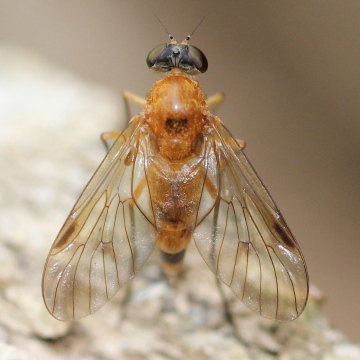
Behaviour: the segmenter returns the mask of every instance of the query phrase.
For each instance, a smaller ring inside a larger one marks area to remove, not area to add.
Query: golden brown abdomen
[[[149,184],[151,184],[150,190],[153,210],[154,210],[156,225],[159,233],[156,244],[162,254],[162,258],[165,272],[169,274],[177,273],[180,270],[185,250],[191,238],[195,224],[203,182],[205,176],[203,163],[203,159],[195,155],[189,158],[172,162],[165,159],[160,155],[156,155],[149,158],[149,163],[147,175]]]

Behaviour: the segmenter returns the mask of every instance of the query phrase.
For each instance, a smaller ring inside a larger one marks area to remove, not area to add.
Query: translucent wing
[[[50,313],[59,320],[69,320],[81,318],[97,310],[115,294],[121,286],[136,274],[149,256],[154,246],[156,233],[148,186],[145,175],[147,146],[141,131],[142,117],[132,121],[116,141],[88,184],[77,202],[52,246],[45,265],[42,284],[44,301]]]
[[[231,135],[218,119],[212,117],[207,141],[208,147],[206,156],[207,160],[206,169],[207,173],[198,211],[197,226],[193,234],[198,250],[212,271],[250,308],[257,313],[267,318],[283,321],[291,321],[300,315],[306,305],[308,294],[308,277],[304,259],[296,241],[276,205],[237,143]]]

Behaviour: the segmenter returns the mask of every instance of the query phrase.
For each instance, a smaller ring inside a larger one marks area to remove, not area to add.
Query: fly
[[[190,35],[180,44],[170,35],[170,42],[155,47],[149,54],[146,63],[151,70],[167,73],[164,78],[155,82],[147,97],[144,111],[131,119],[127,126],[117,137],[113,145],[80,196],[52,246],[46,261],[42,280],[43,298],[50,313],[59,320],[72,320],[81,318],[97,310],[112,298],[121,287],[137,274],[155,247],[160,251],[164,271],[170,279],[178,274],[182,266],[186,249],[190,241],[194,241],[203,259],[216,276],[246,305],[261,316],[282,321],[290,321],[298,317],[304,309],[308,298],[308,276],[304,259],[299,246],[272,198],[245,155],[239,142],[233,137],[220,120],[209,111],[206,98],[194,76],[205,72],[209,66],[206,57],[200,49],[188,44]]]

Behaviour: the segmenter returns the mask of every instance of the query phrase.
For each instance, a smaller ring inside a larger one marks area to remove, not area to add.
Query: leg
[[[123,91],[122,97],[124,101],[125,107],[126,117],[128,121],[131,121],[130,109],[129,102],[132,102],[143,107],[146,105],[146,100],[142,98],[127,91]],[[110,141],[116,140],[116,139],[120,136],[121,132],[110,131],[112,132],[106,132],[102,134],[101,135],[101,139],[107,151],[108,151],[111,146],[110,145]]]
[[[110,141],[114,141],[115,140],[120,136],[121,132],[117,132],[114,131],[110,132],[106,132],[101,134],[100,136],[101,140],[103,143],[107,151],[109,150],[112,144],[110,146]]]
[[[122,95],[124,101],[126,116],[129,122],[131,120],[130,107],[130,102],[131,102],[140,106],[143,108],[146,104],[146,100],[145,99],[134,94],[130,92],[126,91],[124,91]]]
[[[225,95],[222,93],[218,93],[209,97],[206,102],[208,107],[212,110],[213,113],[216,113],[219,107],[222,103],[224,101]],[[246,142],[243,140],[236,139],[241,149],[244,149],[246,146]]]
[[[223,93],[218,93],[209,97],[206,102],[208,107],[212,110],[212,112],[216,113],[217,110],[223,101],[225,97]]]
[[[123,298],[121,299],[120,304],[119,323],[122,324],[127,317],[127,307],[129,303],[132,293],[132,287],[131,282],[124,285],[126,287],[125,290],[125,294]]]
[[[130,101],[142,107],[145,107],[146,103],[146,99],[145,99],[130,92],[126,91],[124,91],[123,94],[123,98],[127,100],[128,102]]]
[[[235,139],[239,145],[242,150],[245,149],[246,145],[246,142],[243,140],[239,139]]]
[[[243,340],[242,340],[238,331],[232,314],[231,311],[229,302],[226,296],[222,287],[222,283],[218,277],[216,277],[216,281],[221,297],[223,305],[224,310],[224,314],[227,322],[228,322],[232,329],[232,333],[235,338],[240,342],[243,343]]]

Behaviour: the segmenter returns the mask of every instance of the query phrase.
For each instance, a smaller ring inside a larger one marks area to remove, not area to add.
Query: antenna
[[[185,40],[181,43],[186,44],[188,40],[189,41],[191,37],[195,32],[199,26],[200,26],[207,16],[209,14],[206,14],[197,25],[194,30],[193,30],[191,34],[187,35],[185,39]],[[167,33],[172,43],[176,43],[176,41],[173,36],[174,35],[171,35],[163,23],[157,15],[153,12],[152,12],[155,17],[156,17],[159,22],[163,27]]]
[[[174,38],[173,35],[171,35],[165,26],[156,14],[153,12],[153,14],[157,19],[159,22],[163,27],[167,33],[171,41],[175,39]]]
[[[207,15],[205,15],[195,28],[192,32],[191,34],[186,36],[185,41],[189,41],[191,37],[195,32],[197,29],[201,24],[203,22]]]

